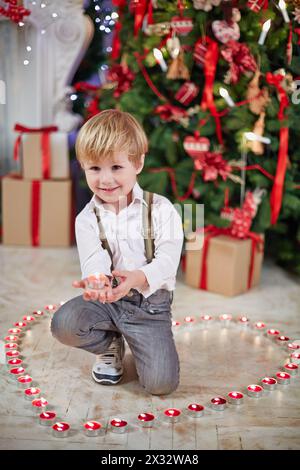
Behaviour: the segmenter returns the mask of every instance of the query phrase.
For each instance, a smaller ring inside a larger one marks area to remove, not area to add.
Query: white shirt
[[[150,288],[144,289],[136,288],[146,298],[159,289],[165,289],[171,291],[175,289],[176,279],[184,238],[181,218],[178,212],[172,204],[166,197],[154,193],[152,207],[152,222],[155,239],[154,243],[155,249],[152,262],[147,263],[144,241],[142,234],[142,204],[148,205],[143,198],[143,191],[137,182],[133,186],[132,201],[128,206],[122,208],[118,214],[106,208],[107,206],[95,194],[91,200],[76,217],[75,226],[76,239],[83,279],[96,272],[111,275],[111,261],[108,251],[103,248],[99,236],[99,229],[94,210],[95,205],[99,210],[100,217],[113,257],[114,270],[143,270]]]

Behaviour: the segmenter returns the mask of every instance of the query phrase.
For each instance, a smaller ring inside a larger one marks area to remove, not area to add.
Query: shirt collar
[[[147,208],[148,206],[147,202],[143,198],[143,190],[138,183],[139,182],[136,182],[132,190],[132,201],[130,205],[131,205],[136,201],[141,202],[139,203],[144,203],[144,204]],[[94,194],[89,204],[89,208],[92,212],[94,209],[94,207],[97,207],[103,211],[112,212],[104,208],[104,205],[98,197]]]

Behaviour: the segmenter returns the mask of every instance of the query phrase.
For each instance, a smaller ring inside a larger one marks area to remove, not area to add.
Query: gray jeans
[[[157,395],[170,393],[176,389],[179,383],[179,362],[172,331],[171,306],[173,299],[173,293],[164,289],[159,289],[146,299],[137,290],[133,289],[134,295],[130,297],[126,296],[116,302],[104,304],[98,301],[85,301],[81,295],[70,300],[61,306],[54,315],[51,324],[51,331],[54,337],[64,344],[85,350],[95,354],[101,354],[107,349],[114,337],[122,334],[128,343],[134,358],[138,376],[141,384],[147,392]]]

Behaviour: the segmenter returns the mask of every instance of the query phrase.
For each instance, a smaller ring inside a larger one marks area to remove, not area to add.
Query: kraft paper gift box
[[[49,175],[45,177],[43,169],[43,155],[42,132],[37,132],[35,133],[23,133],[21,140],[21,150],[22,174],[25,179],[68,179],[70,176],[70,172],[69,168],[70,164],[69,159],[68,140],[68,136],[66,133],[58,132],[49,132]]]
[[[23,179],[19,176],[7,176],[2,179],[2,209],[3,243],[5,245],[42,246],[54,246],[59,247],[68,246],[72,243],[73,239],[72,184],[71,180],[60,181],[44,180],[38,180],[32,181]]]
[[[250,268],[252,239],[244,239],[235,238],[225,235],[220,235],[211,238],[210,237],[206,263],[207,265],[206,290],[226,296],[234,296],[242,293],[248,290],[248,284]],[[200,288],[202,271],[203,251],[203,236],[194,232],[195,238],[194,250],[186,250],[185,261],[185,283],[192,287]],[[251,287],[255,286],[259,283],[262,263],[263,259],[263,251],[259,249],[255,251]],[[262,239],[265,238],[261,235]]]

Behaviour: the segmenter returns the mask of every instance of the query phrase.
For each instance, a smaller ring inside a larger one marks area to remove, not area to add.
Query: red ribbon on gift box
[[[230,228],[220,228],[213,225],[209,225],[203,229],[197,229],[196,232],[204,231],[204,241],[202,259],[202,267],[199,288],[207,291],[207,258],[209,246],[210,239],[217,236],[221,235],[225,235],[237,239],[241,239],[233,235]],[[248,289],[251,288],[253,277],[255,256],[256,252],[263,252],[264,241],[260,235],[254,232],[248,232],[244,238],[245,239],[251,239],[251,255],[248,278]]]
[[[20,133],[15,142],[14,149],[14,161],[19,159],[20,146],[23,133],[42,133],[41,140],[42,165],[42,169],[43,179],[50,179],[50,162],[51,158],[50,143],[50,133],[58,131],[58,126],[51,126],[36,128],[30,128],[17,123],[14,128],[15,131]]]

